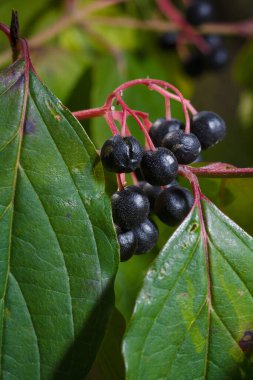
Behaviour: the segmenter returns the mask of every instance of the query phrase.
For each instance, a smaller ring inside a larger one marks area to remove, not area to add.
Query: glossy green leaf
[[[110,203],[104,191],[104,180],[102,168],[93,145],[79,124],[70,113],[37,78],[33,72],[29,72],[29,84],[24,80],[25,63],[20,60],[3,72],[0,77],[0,251],[0,320],[1,379],[83,379],[94,359],[104,334],[107,321],[114,301],[113,284],[118,262],[116,241],[111,218]],[[26,87],[29,92],[26,100]]]
[[[124,352],[129,380],[145,379],[150,380],[175,379],[180,380],[199,379],[215,379],[230,380],[251,379],[253,371],[252,357],[253,349],[253,279],[252,275],[253,259],[253,239],[223,214],[211,202],[203,201],[203,213],[207,237],[208,251],[204,249],[204,236],[201,232],[199,210],[195,208],[173,235],[151,267],[146,276],[143,288],[137,300],[135,310],[124,340]],[[208,290],[208,279],[210,279],[211,299]],[[206,264],[209,258],[210,266]]]

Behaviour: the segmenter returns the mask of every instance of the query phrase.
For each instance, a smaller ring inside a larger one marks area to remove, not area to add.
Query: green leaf
[[[29,72],[29,84],[25,77],[26,69],[21,59],[0,75],[0,115],[0,250],[1,254],[0,269],[0,326],[1,378],[38,379],[83,379],[94,359],[104,334],[106,325],[114,300],[113,284],[118,262],[116,240],[111,217],[110,203],[104,191],[104,180],[102,168],[93,145],[78,122],[70,113],[37,78],[33,72]]]
[[[253,259],[253,239],[223,214],[210,201],[203,201],[203,210],[204,224],[201,226],[200,211],[196,206],[170,239],[147,273],[143,288],[137,300],[135,310],[124,340],[124,352],[129,380],[145,379],[150,380],[175,379],[179,380],[198,379],[220,379],[224,380],[235,379],[251,379],[253,368],[252,362],[253,344],[253,279],[252,275]],[[207,236],[207,250],[204,241],[204,236]],[[206,235],[202,232],[205,224]]]

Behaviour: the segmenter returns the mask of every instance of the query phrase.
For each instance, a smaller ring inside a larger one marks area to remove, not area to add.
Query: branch
[[[156,18],[149,20],[144,21],[129,17],[120,17],[98,16],[92,16],[85,21],[91,24],[135,29],[148,30],[158,32],[178,32],[182,30],[181,27],[174,22],[170,22],[160,19]],[[202,25],[195,29],[197,33],[202,34],[210,34],[231,35],[238,36],[238,34],[244,36],[249,36],[253,35],[253,20],[247,20],[242,22],[230,23],[206,23]]]

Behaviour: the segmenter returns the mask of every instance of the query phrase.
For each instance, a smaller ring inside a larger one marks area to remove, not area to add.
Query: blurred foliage
[[[72,17],[70,6],[74,5],[73,13],[87,6],[93,6],[97,2],[84,0],[74,1],[46,0],[42,2],[23,0],[2,0],[0,4],[1,22],[10,23],[11,8],[19,11],[21,34],[32,43],[31,56],[35,67],[43,82],[72,110],[101,106],[110,92],[122,82],[140,77],[152,77],[169,81],[178,87],[186,98],[190,98],[197,109],[211,110],[218,113],[226,120],[228,127],[227,140],[202,155],[205,161],[225,161],[240,166],[250,166],[253,162],[253,151],[252,147],[253,137],[253,41],[244,42],[242,38],[228,38],[227,43],[231,51],[231,61],[227,68],[219,72],[208,73],[194,80],[186,76],[181,67],[179,58],[175,52],[166,53],[159,50],[157,42],[158,33],[154,31],[139,30],[113,24],[112,18],[130,17],[144,20],[161,16],[153,1],[145,1],[137,0],[127,1],[121,4],[106,7],[94,13],[85,13],[78,22],[70,21],[65,28],[61,28],[61,22]],[[252,217],[253,195],[252,189],[253,181],[249,179],[200,179],[202,190],[208,196],[226,213],[247,231],[253,235]],[[160,237],[158,246],[149,254],[136,257],[129,262],[121,264],[116,283],[117,306],[126,319],[130,318],[136,296],[148,267],[170,235],[172,230],[156,221],[159,225]],[[158,95],[145,89],[137,87],[126,92],[123,99],[132,107],[150,113],[151,120],[164,115],[164,100]],[[244,17],[248,14],[249,0],[222,2],[216,1],[222,15],[226,21],[240,20],[240,13]],[[98,149],[111,134],[103,118],[82,122]],[[6,39],[0,35],[0,66],[4,68],[10,61],[11,54]],[[113,192],[117,185],[112,175],[106,174],[108,191]],[[182,117],[180,104],[172,103],[172,112],[174,117]],[[130,127],[134,136],[143,139],[135,122],[130,122]],[[109,18],[111,22],[99,23],[99,17]],[[229,13],[225,11],[225,2],[229,7]]]

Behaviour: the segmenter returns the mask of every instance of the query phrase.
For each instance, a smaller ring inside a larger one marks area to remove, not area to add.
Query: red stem
[[[201,192],[198,181],[196,175],[192,173],[189,167],[181,165],[179,168],[179,173],[183,176],[188,179],[191,184],[193,191],[195,200],[193,206],[197,207],[199,212],[199,216],[200,222],[201,232],[203,239],[206,263],[207,281],[207,300],[209,313],[210,315],[210,310],[212,306],[212,302],[211,279],[211,274],[210,261],[208,245],[208,237],[205,225],[204,217],[202,207],[201,201],[204,197],[206,201],[210,201],[206,198],[205,198]]]
[[[185,133],[190,133],[190,120],[187,108],[187,104],[185,100],[181,94],[180,93],[180,98],[179,96],[182,105],[183,111],[185,118]],[[167,91],[160,87],[152,84],[152,85],[149,86],[150,89],[154,89],[155,90],[161,94],[166,98],[171,95],[167,92]]]
[[[199,168],[193,167],[188,167],[189,170],[193,173],[199,177],[207,177],[222,178],[220,177],[235,178],[245,177],[252,178],[253,176],[253,168],[231,168],[231,165],[223,163],[218,163],[204,167]],[[181,165],[181,167],[186,167],[183,165]]]
[[[120,191],[124,190],[125,180],[125,173],[117,173],[116,175],[118,187],[118,191]]]
[[[166,119],[169,120],[171,119],[171,109],[170,102],[170,98],[171,97],[167,96],[165,98],[165,109]]]
[[[103,107],[99,107],[91,109],[84,110],[72,112],[73,115],[79,120],[83,120],[89,118],[95,117],[104,116],[107,111],[108,111],[108,107],[102,106]]]
[[[7,37],[11,45],[11,42],[12,44],[10,32],[10,28],[5,25],[6,24],[0,23],[0,29]]]
[[[109,127],[110,128],[113,135],[118,135],[119,133],[119,132],[114,122],[114,117],[113,119],[112,111],[109,111],[105,113],[104,116],[106,120]]]
[[[129,108],[126,104],[121,98],[118,94],[116,94],[116,98],[118,103],[122,106],[123,110],[126,110],[128,114],[129,114],[135,119],[143,133],[144,133],[146,140],[151,150],[155,151],[156,149],[145,127],[142,123],[140,119],[134,111]]]

